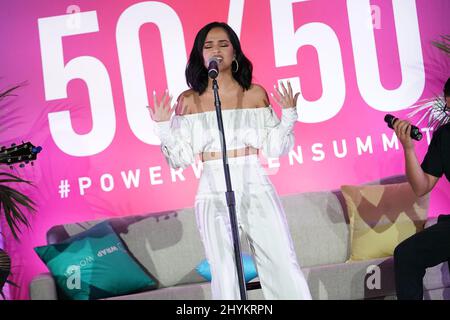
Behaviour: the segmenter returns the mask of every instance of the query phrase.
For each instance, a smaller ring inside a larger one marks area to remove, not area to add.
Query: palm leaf
[[[20,225],[25,225],[26,227],[30,227],[27,217],[24,214],[22,208],[27,209],[30,213],[35,213],[35,202],[22,193],[5,184],[6,183],[14,184],[21,183],[32,185],[31,182],[9,173],[4,172],[0,172],[0,215],[3,213],[13,236],[17,240],[19,240],[18,233],[21,233]]]
[[[3,293],[3,285],[9,281],[7,279],[10,274],[11,266],[11,262],[10,258],[6,252],[4,250],[0,249],[0,293],[5,301],[5,297]]]
[[[17,85],[13,87],[2,92],[0,92],[0,100],[1,100],[8,96],[17,96],[10,93],[12,92],[21,86],[22,85]]]
[[[31,227],[27,217],[24,213],[24,209],[31,213],[35,213],[35,203],[28,197],[19,191],[12,188],[12,186],[22,185],[24,184],[34,186],[31,182],[9,173],[4,172],[0,172],[0,218],[2,218],[2,213],[6,221],[15,240],[20,241],[17,233],[21,233],[21,227],[25,225],[27,228]],[[9,256],[4,250],[0,249],[0,295],[6,300],[3,290],[5,283],[18,288],[17,284],[7,279],[11,274],[11,261]],[[14,91],[20,87],[27,84],[24,82],[7,89],[0,92],[0,102],[9,96],[15,96]],[[10,114],[9,117],[0,117],[2,127],[4,127],[4,121],[14,119]],[[4,233],[0,232],[0,236],[4,236]],[[3,103],[0,107],[6,107]],[[11,125],[12,125],[10,121],[6,121]]]
[[[446,123],[450,122],[450,110],[447,108],[446,103],[444,96],[435,96],[437,97],[422,100],[417,104],[408,108],[415,109],[407,115],[410,118],[412,118],[419,114],[420,118],[416,123],[417,127],[422,121],[427,120],[427,126],[435,130]]]
[[[0,172],[0,176],[5,176],[10,178],[10,180],[0,180],[0,183],[7,182],[24,182],[30,184],[31,184],[30,182],[20,178],[20,177],[14,175],[9,173],[4,172]]]
[[[447,54],[450,55],[450,35],[444,35],[440,37],[443,40],[437,41],[432,41],[432,45],[443,51]]]

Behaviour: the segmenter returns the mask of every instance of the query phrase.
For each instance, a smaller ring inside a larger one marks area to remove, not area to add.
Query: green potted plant
[[[17,190],[17,186],[25,184],[32,185],[32,183],[21,178],[13,174],[6,172],[3,167],[8,168],[8,165],[0,165],[0,219],[5,221],[15,241],[20,241],[19,236],[22,226],[31,227],[25,212],[35,213],[35,204],[28,196]],[[5,283],[16,285],[8,279],[11,273],[11,261],[6,251],[0,248],[0,295],[5,299],[3,291]],[[0,92],[0,102],[9,96],[13,96],[13,92],[22,85],[17,85],[9,89]],[[12,158],[15,154],[8,153],[6,148],[0,149],[0,157],[2,164],[8,163],[5,159],[12,154]],[[0,236],[4,237],[6,235],[3,229]]]

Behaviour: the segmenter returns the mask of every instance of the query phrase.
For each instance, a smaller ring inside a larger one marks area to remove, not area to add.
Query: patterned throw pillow
[[[37,247],[34,249],[41,259],[45,263],[52,274],[59,289],[65,299],[84,300],[99,299],[114,296],[123,295],[156,287],[156,281],[141,268],[129,254],[122,242],[110,225],[108,221],[104,221],[87,230],[72,237],[61,243]]]
[[[350,221],[351,253],[348,262],[352,261],[365,260],[392,256],[396,246],[404,240],[423,229],[427,216],[429,201],[429,196],[417,197],[408,183],[382,185],[342,186],[341,188],[347,207]]]

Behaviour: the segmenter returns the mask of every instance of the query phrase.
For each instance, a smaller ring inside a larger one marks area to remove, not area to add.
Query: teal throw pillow
[[[242,253],[242,263],[244,271],[244,277],[246,282],[248,282],[257,277],[257,272],[255,264],[252,256],[246,253]],[[211,282],[211,274],[209,262],[205,259],[204,259],[197,265],[196,269],[197,273],[207,280]]]
[[[121,240],[114,231],[108,221],[104,221],[87,230],[76,235],[60,243],[33,248],[51,272],[61,292],[66,299],[83,300],[99,299],[114,296],[123,295],[156,287],[156,281],[149,276],[134,260],[125,248]]]

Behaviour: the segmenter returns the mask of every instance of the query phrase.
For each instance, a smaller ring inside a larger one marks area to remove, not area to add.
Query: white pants
[[[236,213],[238,221],[239,231],[244,233],[248,241],[254,257],[263,293],[266,299],[312,299],[304,276],[298,264],[281,203],[272,184],[260,163],[257,154],[243,157],[229,158],[229,164],[232,187],[235,193],[236,205]],[[195,202],[195,208],[197,223],[211,269],[212,279],[211,283],[213,299],[240,299],[239,286],[234,257],[234,250],[228,209],[225,197],[226,187],[223,168],[222,159],[204,161],[202,175],[200,180]]]

